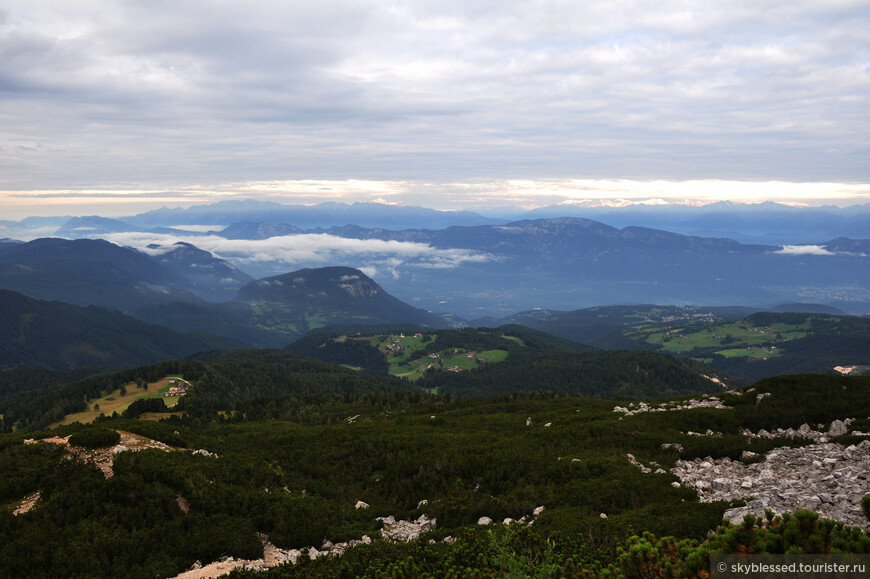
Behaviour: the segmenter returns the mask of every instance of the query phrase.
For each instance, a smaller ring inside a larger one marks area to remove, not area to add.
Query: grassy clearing
[[[794,325],[778,323],[768,327],[756,327],[741,321],[728,324],[688,327],[676,329],[651,329],[639,331],[637,335],[651,345],[659,347],[662,351],[675,354],[684,354],[699,349],[715,349],[720,354],[731,357],[739,356],[757,358],[772,357],[780,354],[770,346],[806,337],[809,324]],[[766,352],[757,348],[768,348]]]
[[[181,378],[180,376],[168,376],[156,382],[148,384],[148,390],[142,390],[133,382],[123,385],[126,394],[121,395],[121,388],[115,390],[106,396],[88,401],[88,410],[81,412],[67,415],[63,420],[51,426],[54,427],[69,424],[74,422],[89,423],[93,421],[102,414],[109,416],[116,412],[120,415],[134,400],[149,398],[162,398],[167,408],[173,408],[178,402],[181,397],[163,397],[170,387],[169,381]]]
[[[767,359],[780,356],[780,352],[777,350],[770,351],[762,349],[756,349],[736,348],[717,351],[716,353],[728,358],[735,358],[739,357],[753,359]]]
[[[470,352],[463,348],[449,348],[425,356],[421,353],[436,340],[437,336],[427,338],[420,334],[414,335],[404,335],[394,334],[362,338],[377,348],[386,356],[389,366],[388,373],[392,376],[402,377],[414,382],[430,370],[442,370],[457,368],[462,371],[472,370],[485,363],[503,362],[509,354],[506,350],[493,350],[482,352]],[[503,337],[524,345],[521,339],[503,335]]]

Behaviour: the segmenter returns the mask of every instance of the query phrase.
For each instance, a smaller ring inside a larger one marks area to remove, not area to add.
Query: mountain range
[[[70,280],[71,303],[97,303],[123,309],[146,303],[177,301],[196,304],[194,297],[213,302],[231,300],[238,289],[253,278],[229,263],[234,261],[258,278],[273,277],[297,269],[352,265],[357,269],[374,271],[386,291],[425,310],[454,313],[465,319],[498,318],[534,308],[572,310],[584,307],[637,303],[769,306],[783,302],[827,304],[849,313],[870,312],[870,241],[841,238],[800,246],[744,244],[725,238],[688,236],[642,227],[617,228],[580,217],[518,221],[500,225],[453,226],[442,229],[392,230],[351,225],[320,230],[313,238],[293,227],[260,223],[237,223],[226,228],[232,244],[218,242],[221,231],[201,240],[222,251],[224,261],[188,242],[155,244],[142,236],[140,249],[152,257],[151,269],[161,265],[161,271],[139,272],[117,271],[117,260],[89,257],[62,277]],[[74,256],[56,260],[50,246],[61,241],[40,241],[43,255],[36,260],[37,242],[0,244],[0,286],[47,299],[61,299],[38,288],[51,286],[44,278],[58,277]],[[115,286],[113,301],[89,301],[76,278],[101,276],[104,289]],[[111,263],[111,267],[94,266],[99,261]],[[133,287],[120,295],[120,286]]]
[[[209,229],[216,232],[231,226],[265,223],[279,231],[289,232],[323,230],[352,224],[362,227],[398,230],[422,228],[441,229],[453,226],[498,225],[515,221],[574,217],[595,220],[620,229],[633,226],[664,230],[690,236],[723,237],[746,243],[772,245],[817,243],[822,240],[842,237],[870,239],[870,205],[805,207],[772,202],[752,204],[724,201],[698,206],[675,204],[629,204],[617,207],[600,204],[563,204],[537,208],[529,211],[499,212],[483,215],[469,211],[445,211],[380,203],[325,203],[314,205],[291,205],[250,200],[232,200],[186,208],[165,208],[136,215],[116,218],[98,217],[30,217],[20,221],[0,220],[0,237],[31,239],[50,235],[69,238],[96,237],[119,232],[183,232],[187,235],[200,235]],[[235,235],[231,228],[226,235]]]
[[[98,240],[40,239],[25,243],[0,243],[0,288],[12,290],[0,297],[9,312],[21,305],[19,294],[80,306],[100,306],[123,312],[139,320],[181,332],[205,332],[224,337],[224,342],[262,347],[282,347],[310,330],[329,325],[413,324],[423,327],[446,327],[448,323],[444,318],[407,304],[390,295],[361,271],[345,267],[305,269],[255,281],[227,262],[185,243],[164,247],[148,246],[148,253]],[[137,320],[114,318],[121,326],[130,326]],[[200,341],[184,353],[191,353],[205,347]],[[18,328],[16,320],[10,320],[10,327]],[[62,367],[61,363],[51,363],[47,367]],[[39,318],[47,320],[53,316],[47,314]]]

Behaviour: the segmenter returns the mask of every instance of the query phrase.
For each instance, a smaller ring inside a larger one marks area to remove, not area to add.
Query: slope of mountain
[[[154,252],[153,256],[155,260],[177,275],[179,279],[184,280],[184,288],[209,301],[217,302],[232,299],[239,288],[251,282],[253,278],[225,260],[215,258],[210,252],[204,251],[188,243],[178,242],[167,248],[152,244],[147,247]]]
[[[507,325],[499,328],[487,328],[452,330],[398,329],[379,331],[360,327],[345,333],[338,331],[312,332],[287,346],[287,351],[326,362],[351,366],[368,373],[381,376],[392,375],[413,381],[428,373],[445,370],[457,372],[478,369],[485,365],[500,363],[519,354],[519,350],[558,352],[588,351],[591,347],[520,325]]]
[[[139,228],[119,220],[95,216],[85,216],[81,217],[72,217],[59,228],[54,234],[58,237],[69,239],[75,239],[93,237],[113,233],[123,233],[139,231]]]
[[[71,216],[60,216],[56,217],[28,217],[19,221],[4,220],[0,220],[0,237],[12,238],[22,240],[30,240],[35,238],[44,237],[51,235],[68,220]]]
[[[187,356],[198,351],[238,346],[239,342],[203,333],[184,335],[163,327],[147,324],[118,312],[98,307],[80,307],[65,303],[36,300],[8,290],[0,290],[0,370],[28,367],[44,368],[63,371],[80,367],[118,368],[136,366],[162,360]]]
[[[760,312],[734,322],[676,324],[669,327],[625,329],[622,343],[629,347],[648,348],[701,360],[719,370],[746,381],[751,381],[779,375],[805,372],[861,374],[870,371],[870,317],[838,316],[821,313],[787,312]]]
[[[424,395],[342,368],[299,359],[285,353],[257,351],[138,368],[69,385],[64,392],[82,406],[109,389],[179,373],[194,385],[180,403],[180,414],[163,421],[114,418],[31,434],[19,432],[0,436],[0,462],[4,466],[0,500],[13,508],[0,510],[0,575],[11,577],[171,577],[212,561],[300,558],[259,575],[249,567],[233,573],[241,577],[450,576],[707,576],[710,553],[800,552],[806,550],[866,553],[869,539],[859,505],[868,457],[866,438],[870,408],[870,380],[835,376],[792,376],[756,383],[753,390],[723,394],[687,410],[687,400],[625,408],[629,402],[568,395],[515,393],[485,399]],[[733,502],[710,489],[714,477],[717,489],[785,514],[756,525],[754,515],[734,527],[722,521]],[[61,444],[62,436],[95,434],[115,430],[126,446],[93,450]],[[823,443],[799,436],[749,437],[744,432],[797,430],[833,438]],[[848,514],[849,527],[797,508]],[[425,533],[411,543],[397,542],[395,530]],[[686,462],[693,463],[705,486],[684,475]],[[315,549],[329,556],[298,557]],[[754,459],[739,460],[748,450]]]
[[[726,375],[696,361],[653,352],[619,350],[574,352],[525,350],[519,349],[502,363],[486,365],[478,370],[466,372],[441,372],[427,373],[416,383],[423,388],[463,396],[482,396],[522,391],[550,391],[601,397],[657,399],[701,393],[720,393],[732,382]]]
[[[78,305],[97,305],[122,310],[150,302],[197,301],[193,295],[181,288],[172,287],[173,277],[170,272],[147,255],[100,240],[79,240],[71,241],[47,238],[35,240],[15,247],[0,248],[0,287],[42,299],[63,301]]]
[[[203,298],[226,298],[251,278],[233,266],[187,244],[178,244],[164,251],[152,247],[155,257],[130,248],[121,247],[106,241],[87,239],[71,240],[44,238],[21,244],[0,244],[0,287],[42,299],[63,301],[78,305],[97,305],[122,310],[132,309],[148,303],[199,302]]]
[[[804,372],[827,373],[838,370],[856,375],[870,371],[870,318],[843,315],[835,309],[809,304],[784,304],[765,311],[736,307],[731,308],[655,306],[621,306],[594,308],[569,312],[537,311],[519,313],[504,320],[540,329],[570,339],[584,341],[598,347],[654,350],[697,359],[720,371],[745,382],[783,374]]]
[[[452,227],[441,230],[416,230],[392,231],[354,227],[332,228],[329,234],[358,239],[377,239],[423,243],[438,249],[461,249],[476,253],[478,260],[435,270],[407,262],[393,268],[393,279],[383,279],[384,288],[406,301],[419,297],[419,304],[431,310],[446,309],[470,319],[483,316],[500,317],[516,311],[543,307],[571,310],[586,306],[632,303],[701,303],[711,305],[741,304],[746,305],[804,301],[832,303],[853,313],[870,309],[870,260],[867,253],[811,246],[786,248],[766,245],[745,245],[729,239],[684,236],[654,229],[630,227],[621,230],[579,217],[516,222],[496,226]],[[849,246],[841,239],[839,247]]]
[[[414,324],[433,327],[445,326],[443,319],[418,308],[412,307],[389,294],[370,278],[357,269],[345,267],[329,267],[314,269],[305,269],[253,282],[241,288],[236,297],[236,301],[250,303],[255,324],[262,326],[289,325],[296,328],[300,334],[314,328],[335,325],[358,324]]]
[[[568,339],[601,347],[628,347],[623,336],[625,330],[652,326],[679,325],[701,322],[719,322],[736,321],[756,312],[761,309],[735,306],[710,307],[642,305],[630,306],[605,306],[569,311],[537,310],[521,312],[496,321],[495,324],[519,324],[538,329]]]
[[[137,319],[167,326],[179,331],[202,330],[244,341],[250,345],[260,347],[282,347],[311,330],[328,326],[365,325],[408,325],[442,328],[447,325],[443,318],[409,305],[390,295],[361,271],[345,266],[315,269],[305,269],[252,282],[240,288],[234,300],[218,304],[155,304],[138,309],[133,314]]]
[[[666,230],[685,235],[696,235],[731,238],[744,243],[785,244],[804,244],[837,237],[870,238],[870,205],[858,205],[842,208],[833,206],[811,207],[796,207],[773,202],[746,204],[730,202],[718,202],[698,207],[681,205],[628,205],[624,207],[598,207],[562,205],[540,208],[526,213],[523,217],[530,219],[552,218],[568,216],[594,219],[615,227],[640,226]]]
[[[232,224],[222,230],[213,233],[229,239],[265,239],[278,236],[282,236],[303,233],[304,230],[292,225],[282,224],[272,224],[265,222],[241,222]]]

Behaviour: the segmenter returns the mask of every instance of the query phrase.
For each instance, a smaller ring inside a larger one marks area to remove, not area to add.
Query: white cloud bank
[[[470,263],[480,263],[492,260],[492,256],[464,249],[438,249],[427,244],[395,241],[349,239],[323,234],[307,234],[273,237],[262,240],[231,240],[216,236],[181,236],[166,234],[138,233],[118,233],[101,236],[112,243],[132,247],[151,254],[167,252],[171,245],[180,241],[192,244],[234,264],[256,278],[266,271],[276,274],[305,267],[346,266],[359,268],[372,277],[383,275],[398,277],[400,268],[447,269]],[[160,247],[149,248],[153,244]]]
[[[827,256],[836,255],[835,253],[828,250],[823,246],[817,245],[784,245],[781,250],[776,253],[787,255],[802,255]]]

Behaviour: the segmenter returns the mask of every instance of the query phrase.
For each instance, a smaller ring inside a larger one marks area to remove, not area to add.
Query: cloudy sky
[[[125,215],[159,206],[180,206],[229,198],[255,198],[282,202],[383,201],[446,209],[490,210],[507,206],[532,207],[562,202],[735,199],[852,203],[870,203],[870,2],[866,0],[579,1],[563,0],[314,1],[6,0],[0,6],[0,219],[53,214]]]

